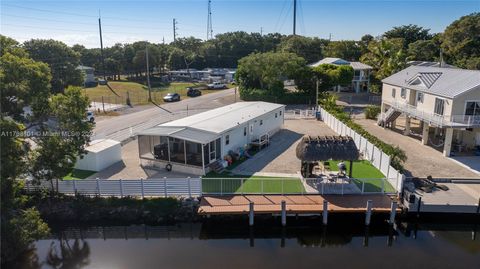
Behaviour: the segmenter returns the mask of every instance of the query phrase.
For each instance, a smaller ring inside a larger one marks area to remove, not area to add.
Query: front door
[[[253,139],[254,123],[250,123],[249,126],[249,136],[251,142]]]
[[[210,163],[214,162],[217,158],[216,157],[216,145],[215,141],[213,141],[209,143],[209,163]]]

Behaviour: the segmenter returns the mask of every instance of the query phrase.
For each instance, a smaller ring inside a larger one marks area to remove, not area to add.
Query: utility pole
[[[148,91],[149,96],[148,97],[148,101],[150,102],[152,101],[151,94],[151,87],[149,73],[149,62],[148,47],[148,43],[146,43],[146,48],[145,52],[146,56],[146,72],[148,88],[149,92]]]
[[[260,32],[261,36],[263,36],[263,27],[261,27]]]
[[[98,20],[99,26],[100,44],[101,48],[101,57],[103,73],[103,77],[106,82],[106,75],[104,55],[103,46],[102,31],[101,24],[101,20],[100,9],[99,11],[99,16]]]
[[[211,0],[208,0],[208,8],[207,25],[207,40],[212,39],[213,37],[212,17],[211,6]]]
[[[331,41],[332,35],[332,33],[329,33],[329,41]]]
[[[293,35],[296,35],[296,8],[297,0],[292,0],[294,1],[293,4]]]
[[[178,22],[177,22],[175,18],[173,18],[173,39],[175,43],[176,39],[176,32],[177,28],[176,26]]]
[[[318,108],[318,101],[319,85],[319,81],[317,77],[316,82],[316,88],[315,103],[316,101],[315,106],[316,111]]]

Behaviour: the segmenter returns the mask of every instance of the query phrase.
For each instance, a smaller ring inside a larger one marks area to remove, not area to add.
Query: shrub
[[[330,101],[324,99],[320,103],[328,103],[328,106],[322,106],[325,110],[341,121],[349,127],[356,132],[361,135],[381,150],[386,154],[390,156],[390,163],[392,167],[401,172],[405,171],[404,170],[403,163],[408,159],[404,151],[397,146],[390,145],[382,141],[375,136],[371,134],[367,131],[361,126],[353,121],[346,112],[342,110],[340,106],[337,105],[333,106]]]
[[[367,107],[366,107],[364,112],[367,119],[377,119],[378,113],[379,115],[381,110],[380,106],[375,105],[371,105]]]

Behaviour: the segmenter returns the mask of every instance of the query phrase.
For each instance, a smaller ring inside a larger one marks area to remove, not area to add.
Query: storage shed
[[[263,102],[239,102],[163,124],[151,128],[138,133],[139,156],[141,160],[149,161],[151,165],[191,174],[204,175],[210,171],[211,165],[224,158],[229,152],[245,148],[246,145],[253,144],[257,145],[267,140],[283,126],[285,105]]]
[[[100,171],[122,160],[121,151],[121,143],[117,141],[109,139],[99,139],[91,142],[86,148],[87,154],[81,159],[79,158],[75,166],[76,169],[94,171]]]

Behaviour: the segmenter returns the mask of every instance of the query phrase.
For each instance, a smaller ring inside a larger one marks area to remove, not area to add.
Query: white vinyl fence
[[[201,178],[161,178],[159,179],[140,179],[124,180],[120,179],[116,180],[104,179],[61,180],[58,181],[58,192],[65,194],[78,194],[90,196],[115,196],[122,197],[126,196],[139,197],[199,197],[202,193]],[[40,186],[27,181],[24,188],[28,191],[33,191],[41,189],[50,189],[52,185],[48,182],[43,182]],[[54,185],[56,188],[56,183],[54,180]]]
[[[302,109],[291,109],[285,111],[285,119],[314,119],[316,116],[316,110],[312,109],[306,109],[308,110]]]
[[[323,108],[319,107],[320,115],[320,119],[326,123],[329,127],[340,135],[345,136],[349,136],[353,138],[357,147],[363,155],[365,159],[369,160],[373,165],[383,173],[390,184],[394,187],[397,192],[401,192],[403,187],[404,175],[399,172],[390,165],[390,157],[370,142],[367,139],[356,132],[342,122],[326,111]]]

